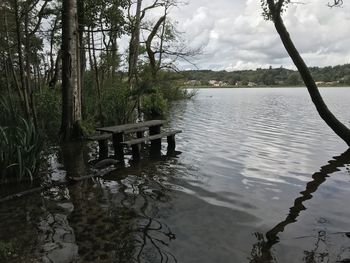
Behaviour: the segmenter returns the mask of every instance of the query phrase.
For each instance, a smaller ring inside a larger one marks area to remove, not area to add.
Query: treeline
[[[225,71],[197,70],[181,72],[184,75],[183,82],[185,86],[209,86],[213,85],[224,86],[302,86],[303,84],[302,80],[298,71],[286,69],[282,67],[278,68],[270,68],[268,69],[263,69],[235,71],[231,72]],[[345,64],[332,67],[331,66],[320,68],[322,67],[314,67],[310,68],[311,73],[319,86],[326,85],[332,86],[337,85],[350,85],[350,64]]]

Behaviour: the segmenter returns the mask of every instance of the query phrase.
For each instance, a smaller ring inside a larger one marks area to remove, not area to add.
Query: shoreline
[[[183,86],[180,88],[189,89],[242,89],[267,88],[307,88],[304,86],[251,86],[253,87],[245,86],[228,86],[224,87],[206,86]],[[350,88],[350,86],[346,86],[320,86],[317,88]]]

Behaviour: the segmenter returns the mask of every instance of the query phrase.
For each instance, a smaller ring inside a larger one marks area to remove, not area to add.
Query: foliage
[[[54,142],[58,139],[58,132],[60,127],[61,117],[61,95],[59,90],[53,89],[49,89],[48,87],[44,87],[41,91],[36,93],[37,108],[36,106],[38,119],[39,120],[38,127],[47,141]]]
[[[42,141],[32,122],[26,120],[21,117],[11,110],[9,106],[5,103],[4,99],[0,99],[0,107],[3,118],[0,127],[0,182],[13,181],[34,180],[37,174],[40,164],[40,156],[42,148]]]
[[[102,97],[103,112],[105,120],[105,125],[109,125],[118,124],[126,122],[130,115],[132,111],[134,103],[130,98],[130,92],[126,85],[119,87],[107,87],[103,90]]]
[[[163,116],[166,112],[168,108],[168,102],[164,97],[160,89],[156,89],[155,92],[144,96],[142,102],[142,110],[145,115],[154,118],[159,116]]]
[[[158,71],[158,76],[156,80],[152,80],[152,75],[148,66],[149,65],[143,65],[142,70],[140,73],[141,82],[135,91],[133,95],[140,97],[142,102],[141,105],[142,111],[146,116],[151,117],[160,117],[165,115],[169,107],[169,103],[173,101],[190,98],[194,96],[195,92],[191,91],[191,92],[181,86],[182,80],[180,74],[174,72],[162,70]]]
[[[135,103],[131,96],[132,95],[126,84],[122,83],[114,84],[114,80],[108,79],[104,81],[101,91],[102,119],[104,125],[109,125],[120,124],[128,120],[129,116],[132,112],[132,109]],[[99,101],[97,92],[95,87],[93,84],[93,77],[94,73],[92,71],[88,71],[85,75],[84,89],[83,94],[83,116],[84,120],[83,125],[91,131],[91,128],[101,125],[101,118],[97,110]]]

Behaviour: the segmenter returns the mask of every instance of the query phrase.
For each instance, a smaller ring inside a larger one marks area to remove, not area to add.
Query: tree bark
[[[100,125],[103,126],[104,126],[104,119],[102,111],[102,105],[101,88],[100,81],[96,55],[95,48],[95,42],[93,32],[91,34],[91,41],[93,61],[94,68],[95,74],[95,78],[97,91],[98,99],[98,105],[99,117]]]
[[[64,0],[62,6],[62,46],[61,50],[62,58],[62,121],[60,135],[62,141],[68,141],[81,138],[83,134],[80,124],[82,118],[81,107],[81,100],[80,57],[79,38],[77,16],[77,0]]]
[[[299,72],[307,88],[311,98],[320,116],[333,131],[350,147],[350,129],[338,120],[328,108],[324,101],[312,76],[308,68],[291,39],[290,35],[285,26],[280,12],[278,12],[278,7],[273,4],[273,0],[268,0],[269,7],[273,17],[273,21],[276,29],[281,39],[283,44],[289,55],[293,61]]]
[[[137,82],[138,77],[137,76],[137,66],[139,51],[140,40],[141,12],[142,0],[137,0],[137,5],[136,12],[135,21],[133,25],[130,42],[129,47],[129,74],[128,82],[131,90],[132,88],[133,90],[134,82]]]
[[[60,71],[61,63],[61,50],[58,50],[57,53],[56,59],[54,67],[54,69],[52,77],[49,82],[49,87],[51,88],[55,88],[58,80]]]
[[[155,56],[155,51],[152,50],[152,42],[158,31],[161,25],[165,22],[166,16],[166,15],[163,16],[159,18],[159,19],[153,28],[151,32],[146,41],[146,48],[148,56],[150,63],[152,77],[153,81],[155,81],[157,76],[157,73],[159,69],[158,65],[160,65],[160,60],[157,64]]]
[[[20,74],[21,88],[23,95],[25,114],[28,119],[32,118],[31,117],[30,105],[29,102],[28,91],[26,87],[25,75],[24,68],[23,56],[22,43],[22,37],[20,17],[20,12],[18,4],[18,0],[15,0],[14,3],[15,20],[16,24],[17,45],[18,58],[19,68]]]

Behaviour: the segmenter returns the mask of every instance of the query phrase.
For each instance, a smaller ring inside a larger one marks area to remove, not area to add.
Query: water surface
[[[251,89],[202,89],[193,100],[174,103],[170,111],[168,127],[183,130],[182,134],[177,135],[177,149],[181,154],[175,157],[164,157],[158,160],[145,160],[122,168],[102,170],[106,174],[103,178],[87,180],[70,186],[59,187],[0,205],[0,239],[15,244],[17,254],[8,260],[12,262],[209,262],[339,262],[350,258],[350,226],[349,221],[350,177],[349,173],[350,155],[345,144],[328,128],[318,115],[305,89]],[[347,109],[350,99],[350,89],[344,88],[320,89],[329,107],[341,121],[348,125],[350,120],[350,113]],[[59,150],[50,158],[53,180],[64,180],[67,168],[81,171],[81,161],[93,159],[94,150],[68,166],[63,151]],[[81,175],[102,172],[86,168]]]

